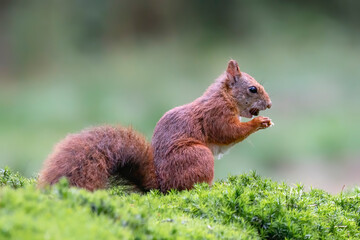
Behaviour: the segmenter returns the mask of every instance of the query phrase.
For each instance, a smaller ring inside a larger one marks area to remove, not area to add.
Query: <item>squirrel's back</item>
[[[158,187],[156,179],[153,161],[152,149],[150,145],[144,137],[130,128],[124,128],[120,126],[102,126],[84,130],[80,133],[70,134],[63,140],[57,144],[53,152],[46,161],[43,169],[40,174],[38,183],[40,187],[50,184],[54,184],[62,177],[66,177],[71,185],[88,189],[93,190],[106,187],[111,179],[117,180],[122,179],[134,184],[141,190],[149,190]]]

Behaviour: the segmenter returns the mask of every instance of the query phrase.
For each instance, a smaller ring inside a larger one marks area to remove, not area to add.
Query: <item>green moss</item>
[[[166,195],[153,191],[147,194],[129,193],[120,188],[91,192],[69,187],[65,178],[53,187],[45,190],[36,189],[36,180],[27,179],[7,169],[0,171],[0,239],[161,239],[360,239],[360,189],[333,196],[321,190],[304,191],[303,186],[299,185],[292,187],[263,178],[252,172],[248,174],[230,177],[225,181],[216,182],[212,187],[202,184],[198,185],[191,191],[173,191]]]
[[[3,186],[9,186],[16,189],[16,188],[23,187],[28,184],[35,184],[35,179],[30,178],[26,178],[22,176],[17,172],[15,173],[11,171],[8,167],[3,168],[5,169],[0,169],[0,187]]]

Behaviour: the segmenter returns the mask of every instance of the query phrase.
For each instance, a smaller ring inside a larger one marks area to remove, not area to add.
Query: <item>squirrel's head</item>
[[[258,115],[260,110],[266,110],[267,108],[271,108],[272,104],[270,99],[263,86],[258,83],[255,79],[248,74],[244,72],[240,72],[238,64],[235,60],[230,60],[226,72],[226,78],[225,83],[229,93],[235,100],[239,108],[240,116],[250,118]]]

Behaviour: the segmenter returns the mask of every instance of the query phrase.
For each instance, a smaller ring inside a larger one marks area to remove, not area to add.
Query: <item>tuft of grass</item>
[[[129,192],[120,187],[92,192],[70,187],[64,178],[56,186],[43,190],[37,190],[35,179],[27,179],[7,169],[0,171],[0,239],[131,239],[360,239],[360,189],[356,188],[351,191],[335,195],[331,195],[319,189],[305,191],[302,185],[291,186],[261,177],[254,172],[237,176],[230,176],[226,180],[218,181],[211,187],[206,184],[199,184],[191,191],[172,191],[165,195],[156,190],[143,194]]]
[[[3,186],[9,186],[15,189],[18,188],[23,187],[26,185],[30,184],[34,184],[36,181],[35,179],[31,178],[26,178],[22,176],[17,172],[13,172],[7,167],[3,168],[5,169],[0,169],[0,187]]]

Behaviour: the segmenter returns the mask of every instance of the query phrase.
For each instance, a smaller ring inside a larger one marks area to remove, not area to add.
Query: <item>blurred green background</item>
[[[302,182],[309,186],[320,187],[332,192],[339,192],[344,186],[360,185],[360,96],[360,2],[354,0],[298,1],[172,1],[158,0],[150,1],[40,0],[24,1],[2,0],[0,4],[0,168],[7,165],[27,176],[36,176],[44,160],[52,150],[54,144],[63,138],[67,133],[76,132],[86,127],[107,123],[114,124],[131,125],[150,139],[156,122],[169,109],[189,102],[200,96],[216,77],[224,71],[229,58],[237,59],[241,69],[256,78],[267,90],[273,102],[273,108],[261,114],[272,118],[276,127],[256,133],[235,147],[216,164],[216,178],[221,178],[253,169],[266,176],[290,182]]]

